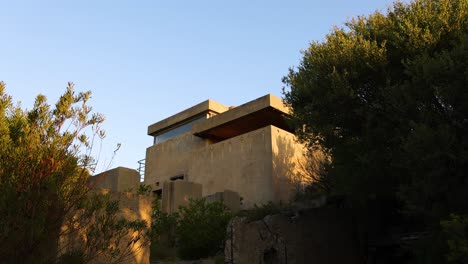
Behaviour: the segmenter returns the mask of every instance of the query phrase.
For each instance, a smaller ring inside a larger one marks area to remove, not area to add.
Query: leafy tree
[[[91,92],[74,93],[73,83],[68,84],[67,90],[53,107],[47,104],[45,96],[38,95],[31,110],[23,110],[19,105],[13,105],[12,98],[5,93],[5,84],[0,81],[0,242],[1,246],[0,251],[1,261],[8,263],[52,263],[58,261],[57,257],[61,254],[65,257],[84,257],[81,262],[92,256],[83,252],[58,252],[58,239],[74,229],[66,227],[86,226],[90,231],[102,224],[105,219],[111,228],[117,222],[120,230],[127,231],[131,230],[142,231],[141,223],[133,222],[123,222],[115,217],[115,202],[103,202],[90,198],[87,180],[95,162],[90,154],[95,137],[104,137],[104,133],[99,127],[104,120],[103,115],[91,113],[92,109],[87,105]],[[113,228],[108,234],[118,235],[117,228]],[[108,248],[101,245],[98,254]],[[89,242],[97,243],[97,239]]]
[[[467,66],[468,22],[468,2],[463,0],[417,0],[407,4],[397,2],[384,14],[377,12],[367,17],[358,17],[345,24],[347,28],[335,28],[323,42],[312,42],[306,51],[300,64],[283,79],[285,100],[293,110],[291,123],[296,129],[298,136],[312,148],[320,145],[331,155],[332,161],[320,176],[330,187],[330,193],[344,195],[354,207],[363,209],[367,213],[369,233],[383,235],[398,225],[401,231],[426,231],[430,234],[427,241],[431,241],[440,228],[439,222],[451,213],[466,213],[468,209],[467,147],[468,123],[468,70]],[[424,247],[427,253],[423,263],[439,263],[443,261],[443,248],[431,249],[436,243],[427,243]]]

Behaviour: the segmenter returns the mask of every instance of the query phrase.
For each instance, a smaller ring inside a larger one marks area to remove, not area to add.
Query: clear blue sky
[[[300,51],[307,48],[310,41],[321,41],[334,25],[340,26],[349,19],[358,15],[367,15],[376,10],[385,11],[392,0],[264,1],[202,1],[124,1],[84,0],[74,1],[0,0],[0,79],[7,84],[7,92],[24,107],[31,108],[35,95],[41,93],[47,96],[50,103],[54,103],[65,88],[68,81],[74,82],[78,91],[90,90],[94,93],[91,103],[95,110],[106,115],[105,129],[108,135],[103,142],[98,171],[119,166],[137,168],[137,160],[144,158],[146,149],[152,144],[152,138],[146,135],[148,125],[209,98],[229,106],[241,104],[269,93],[281,96],[281,78],[287,74],[288,68],[298,65],[301,55]],[[123,143],[113,162],[109,163],[117,143]]]

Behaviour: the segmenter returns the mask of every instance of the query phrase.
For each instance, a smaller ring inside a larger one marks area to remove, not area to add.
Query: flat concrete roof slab
[[[217,114],[227,111],[230,108],[226,106],[212,100],[207,100],[187,109],[169,117],[153,124],[148,127],[148,135],[155,135],[165,131],[180,124],[185,122],[190,121],[210,112]]]
[[[289,114],[289,109],[286,107],[281,99],[275,96],[269,94],[232,109],[193,125],[192,129],[192,133],[198,136],[217,139],[221,140],[229,138],[245,133],[249,132],[268,125],[272,125],[290,131],[284,117]]]

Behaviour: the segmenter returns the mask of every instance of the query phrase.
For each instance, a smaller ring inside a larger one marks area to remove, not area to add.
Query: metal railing
[[[140,182],[143,182],[144,181],[145,171],[145,159],[142,159],[138,161],[138,167],[137,171],[139,172],[140,176]]]

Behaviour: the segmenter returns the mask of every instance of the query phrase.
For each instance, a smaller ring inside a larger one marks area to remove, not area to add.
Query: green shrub
[[[148,241],[148,230],[146,221],[142,220],[135,220],[131,221],[119,216],[119,201],[111,199],[110,195],[105,195],[97,193],[90,193],[77,206],[77,210],[74,211],[72,220],[63,223],[63,230],[65,241],[62,246],[69,249],[60,258],[60,263],[86,263],[91,262],[98,257],[111,263],[117,263],[129,259],[135,251],[140,250]]]
[[[208,203],[203,199],[190,200],[187,206],[180,207],[178,213],[169,214],[162,211],[161,208],[160,199],[156,198],[153,203],[152,224],[151,236],[152,238],[151,258],[160,260],[163,259],[175,259],[179,257],[183,259],[198,259],[213,256],[223,249],[227,225],[232,216],[225,208],[222,202]]]
[[[88,103],[91,96],[90,92],[75,92],[73,83],[69,83],[65,91],[54,104],[50,105],[44,95],[37,96],[32,109],[22,109],[20,104],[15,104],[12,98],[5,91],[5,84],[0,81],[0,246],[0,263],[86,263],[100,256],[108,257],[113,262],[124,258],[144,241],[147,227],[145,221],[128,221],[118,216],[118,202],[108,200],[108,196],[91,195],[87,178],[94,172],[97,162],[91,155],[95,140],[104,138],[105,134],[101,128],[104,118],[101,114],[93,113]],[[130,231],[133,236],[129,244],[125,239]]]
[[[441,224],[443,231],[447,238],[447,242],[449,249],[447,260],[451,263],[468,263],[468,217],[459,215],[451,214],[449,220],[443,221],[442,220]]]
[[[159,197],[156,197],[153,202],[152,209],[152,214],[151,235],[153,243],[163,243],[169,247],[175,247],[175,228],[178,222],[179,217],[177,213],[169,214],[162,211],[161,206],[161,201]]]
[[[177,243],[180,257],[184,259],[197,259],[212,256],[223,249],[223,244],[225,237],[227,225],[232,215],[227,211],[221,202],[208,203],[203,199],[191,200],[188,206],[179,208],[179,221],[176,228]]]
[[[224,255],[218,255],[214,257],[215,264],[223,264],[225,263],[225,259]]]
[[[151,260],[177,260],[178,258],[177,253],[177,249],[174,247],[165,242],[165,241],[160,240],[153,243],[151,244],[150,253]]]
[[[142,195],[150,195],[152,190],[152,189],[151,185],[146,185],[148,184],[141,183],[138,188],[137,190],[137,194]]]
[[[254,204],[254,208],[248,210],[240,211],[237,215],[237,216],[242,217],[246,217],[249,222],[263,219],[265,216],[270,215],[278,214],[286,208],[284,205],[280,204],[276,204],[272,202],[268,202],[270,203],[259,205]]]

